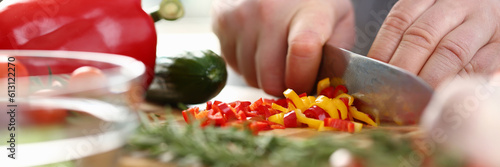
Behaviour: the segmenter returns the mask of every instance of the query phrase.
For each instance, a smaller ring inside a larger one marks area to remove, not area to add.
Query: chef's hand
[[[491,76],[479,75],[472,75],[461,78],[457,77],[444,82],[435,90],[433,95],[422,116],[420,121],[421,129],[426,132],[425,141],[426,145],[432,144],[432,148],[440,148],[440,151],[451,151],[457,155],[462,155],[469,166],[500,166],[500,160],[498,156],[500,153],[500,145],[497,144],[500,137],[500,131],[496,130],[491,131],[486,129],[500,129],[500,111],[499,113],[500,103],[500,70],[495,75]],[[428,151],[431,151],[427,146]]]
[[[309,92],[313,87],[321,59],[322,47],[326,42],[330,42],[339,47],[350,48],[354,42],[354,16],[352,6],[349,0],[324,0],[320,1],[288,0],[215,0],[213,4],[213,14],[214,18],[213,27],[214,33],[218,36],[221,46],[221,53],[232,68],[237,72],[243,75],[249,85],[262,88],[267,93],[277,96],[282,96],[282,92],[287,88],[292,88],[299,92]]]
[[[474,73],[491,73],[500,67],[500,0],[401,0],[396,3],[383,24],[367,56],[398,66],[416,74],[435,87],[442,81],[450,77],[462,77]]]

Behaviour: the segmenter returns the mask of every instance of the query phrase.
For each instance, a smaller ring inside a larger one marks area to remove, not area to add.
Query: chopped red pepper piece
[[[271,104],[277,102],[273,99],[269,99],[263,98],[262,97],[263,105],[271,107],[269,106],[273,105]]]
[[[206,104],[206,108],[207,110],[212,108],[212,101],[207,101]]]
[[[324,120],[326,118],[330,118],[329,114],[323,109],[317,106],[318,105],[314,105],[304,111],[303,113],[307,116],[305,117],[312,118],[322,120]]]
[[[235,101],[237,102],[229,103],[232,108],[233,106],[235,112],[238,113],[241,111],[246,112],[244,113],[248,112],[249,108],[248,107],[251,103],[252,102],[244,101]]]
[[[285,98],[280,99],[276,100],[276,102],[275,103],[285,108],[288,108],[288,104],[289,100]]]
[[[249,107],[249,109],[253,111],[257,110],[257,108],[263,104],[263,98],[259,98],[259,99],[252,103]]]
[[[272,109],[266,106],[258,106],[257,111],[257,113],[266,117],[266,118],[270,116],[275,114],[275,113],[273,114],[271,110]]]
[[[182,111],[182,113],[184,120],[188,123],[190,123],[192,118],[193,120],[197,117],[194,116],[199,113],[199,107],[194,107],[190,108],[186,110]]]
[[[329,98],[334,98],[335,96],[335,92],[334,87],[330,86],[325,88],[320,92],[320,95],[323,95]]]
[[[244,114],[248,117],[254,117],[261,116],[256,112],[258,111],[249,111]]]
[[[188,110],[184,110],[183,112],[182,110],[182,114],[184,119],[187,123],[191,123],[190,119],[191,118],[189,117],[194,118],[194,113],[189,112]]]
[[[304,111],[304,115],[309,118],[319,119],[318,118],[318,117],[317,113],[310,108]]]
[[[347,108],[349,105],[349,99],[347,98],[342,97],[340,98],[339,98],[345,105]]]
[[[332,127],[341,131],[352,133],[355,131],[355,127],[353,122],[346,120],[337,119],[333,118],[325,118],[324,121],[324,126],[327,127]]]
[[[228,103],[228,105],[234,108],[235,106],[236,108],[236,105],[240,104],[240,101],[236,101]]]
[[[218,109],[218,104],[223,103],[220,101],[214,101],[212,104],[211,110],[212,109],[216,111],[216,112],[220,112],[219,107]]]
[[[217,112],[214,110],[210,110],[207,116],[211,123],[212,123],[217,126],[224,126],[226,122],[226,121],[221,113],[222,112]]]
[[[297,117],[295,111],[291,111],[287,113],[284,116],[284,126],[288,128],[294,128],[298,126],[298,124]]]
[[[254,121],[256,122],[251,122],[249,126],[251,131],[255,134],[257,134],[261,131],[267,130],[271,130],[271,128],[268,122],[260,121]]]
[[[286,129],[286,127],[282,125],[276,124],[270,125],[270,128],[273,129]]]
[[[247,117],[244,111],[240,110],[237,115],[238,120],[242,120],[243,121],[247,119]]]
[[[237,119],[237,117],[235,111],[233,111],[233,109],[226,103],[219,103],[217,106],[222,114],[223,114],[223,118],[224,116],[226,120],[229,121]]]
[[[303,97],[307,96],[307,93],[303,93],[298,95],[299,97]]]
[[[347,88],[343,85],[339,85],[335,87],[334,93],[334,97],[335,97],[343,93],[348,93],[348,92]]]

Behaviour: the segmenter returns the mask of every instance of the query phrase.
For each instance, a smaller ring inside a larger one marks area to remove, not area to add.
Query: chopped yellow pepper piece
[[[204,111],[201,111],[197,114],[195,114],[195,118],[198,120],[200,120],[207,117],[208,113],[208,111],[206,110],[202,110]]]
[[[305,107],[308,107],[311,103],[311,102],[307,96],[302,97],[300,98],[302,101]]]
[[[331,99],[331,100],[335,107],[339,110],[341,115],[340,116],[342,120],[346,119],[347,117],[348,110],[344,103],[339,99],[333,98],[335,99]]]
[[[319,81],[317,85],[317,94],[319,95],[323,89],[324,89],[330,86],[330,80],[327,76],[327,78],[325,78]]]
[[[268,118],[269,121],[280,124],[280,125],[284,125],[284,113],[280,113],[273,115]]]
[[[360,132],[362,130],[363,124],[362,123],[354,122],[353,121],[354,125],[354,133]]]
[[[324,126],[324,122],[322,122],[319,127],[318,130],[319,131],[335,131],[338,129],[331,127],[326,127]]]
[[[357,110],[357,108],[353,106],[351,106],[350,109],[351,115],[355,118],[368,124],[372,126],[377,127],[377,125],[368,115]]]
[[[310,127],[316,129],[318,129],[323,121],[306,117],[305,114],[304,115],[302,111],[303,110],[297,109],[295,111],[297,118],[297,120],[301,123],[307,124]]]
[[[316,98],[315,96],[307,96],[310,102],[310,105],[311,105],[315,102]],[[309,106],[309,107],[310,107],[311,106]]]
[[[339,119],[339,114],[338,114],[336,106],[332,102],[328,97],[321,95],[317,97],[315,101],[315,105],[316,105],[324,110],[329,114],[331,118],[334,118]]]
[[[352,115],[352,112],[348,111],[348,117],[351,122],[354,122],[354,119]]]
[[[348,101],[348,105],[351,106],[352,105],[354,101],[354,97],[352,97],[352,96],[345,93],[343,93],[339,95],[335,98],[341,99],[339,98],[346,98],[350,101]]]
[[[296,108],[293,103],[289,102],[288,105],[288,111],[291,111],[296,109]]]
[[[287,113],[289,110],[286,108],[285,108],[282,106],[275,103],[272,103],[271,108],[282,112],[285,113]]]
[[[296,108],[298,109],[305,110],[307,106],[306,107],[300,97],[296,94],[296,92],[291,89],[288,89],[283,92],[283,93],[286,98],[290,99],[294,103]]]

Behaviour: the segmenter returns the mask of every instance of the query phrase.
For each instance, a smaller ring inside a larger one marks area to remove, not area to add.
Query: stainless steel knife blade
[[[416,76],[402,69],[377,60],[326,44],[323,49],[323,54],[322,61],[318,75],[318,80],[329,77],[333,85],[344,84],[348,89],[349,93],[355,97],[355,106],[361,111],[374,115],[378,122],[393,122],[402,125],[410,125],[418,123],[423,111],[428,103],[433,93],[433,89],[425,82]]]

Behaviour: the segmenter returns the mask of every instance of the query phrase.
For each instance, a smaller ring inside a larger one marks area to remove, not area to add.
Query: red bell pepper
[[[154,76],[154,69],[156,57],[156,50],[157,36],[152,18],[142,10],[140,0],[49,0],[31,0],[15,1],[13,0],[0,3],[0,49],[23,49],[56,50],[84,51],[110,53],[124,55],[132,57],[144,63],[146,67],[145,81],[144,85],[146,89],[151,82]],[[33,75],[48,74],[48,71],[31,71]],[[69,64],[64,68],[76,69],[73,64]]]

